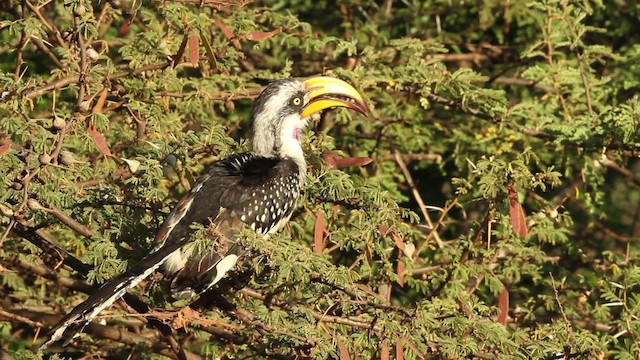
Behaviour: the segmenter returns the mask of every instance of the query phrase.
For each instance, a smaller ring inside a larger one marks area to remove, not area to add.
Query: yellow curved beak
[[[308,89],[309,101],[304,107],[301,112],[301,117],[304,118],[328,108],[335,107],[345,107],[356,111],[366,116],[369,110],[363,98],[357,90],[349,84],[342,80],[330,77],[321,76],[311,78],[304,81]]]

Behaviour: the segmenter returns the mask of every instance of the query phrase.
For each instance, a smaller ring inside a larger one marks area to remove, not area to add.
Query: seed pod
[[[1,213],[6,216],[10,217],[14,215],[14,213],[12,209],[3,205],[4,204],[0,204],[0,213]]]
[[[84,15],[86,13],[86,9],[82,2],[80,2],[77,6],[74,12],[75,15],[80,17]]]
[[[15,181],[17,182],[12,183],[11,188],[14,190],[18,191],[22,189],[23,187],[23,185],[19,182]]]
[[[122,159],[127,165],[128,166],[131,173],[136,174],[141,164],[138,160],[122,158]]]
[[[89,111],[90,109],[90,101],[86,100],[84,100],[79,104],[78,108],[80,111],[85,113]]]
[[[57,131],[59,131],[65,128],[66,126],[66,121],[62,118],[54,115],[54,118],[52,122],[52,128]]]
[[[29,209],[34,211],[41,210],[45,210],[45,208],[35,199],[31,198],[27,200],[27,205]]]
[[[59,155],[58,159],[59,163],[60,163],[67,166],[71,166],[76,163],[78,163],[81,161],[76,160],[72,152],[66,150],[62,150]]]
[[[40,164],[45,165],[50,164],[51,160],[51,158],[49,154],[45,153],[44,154],[40,154],[38,157]]]
[[[88,57],[92,62],[96,62],[99,58],[99,54],[96,50],[92,48],[88,48],[86,52]]]
[[[224,104],[225,110],[228,112],[233,112],[235,109],[235,103],[231,100],[226,100]]]
[[[65,41],[70,42],[72,41],[74,36],[74,32],[72,28],[67,28],[61,32],[61,36]]]
[[[173,167],[176,167],[177,165],[177,157],[173,154],[168,154],[165,159],[168,164]]]

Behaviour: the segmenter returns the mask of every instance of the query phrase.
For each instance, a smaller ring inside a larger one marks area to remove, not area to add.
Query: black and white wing
[[[213,242],[212,248],[203,253],[191,253],[188,248],[184,247],[165,262],[165,272],[175,274],[170,287],[174,298],[183,299],[192,299],[217,283],[235,264],[244,251],[235,233],[244,223],[259,234],[268,234],[278,230],[289,220],[300,191],[300,170],[295,162],[289,159],[267,158],[245,154],[228,158],[229,176],[239,180],[232,184],[228,184],[218,200],[219,204],[217,218],[212,220],[209,233]],[[208,187],[219,186],[217,182],[203,181],[200,192],[206,194],[215,192]],[[194,200],[192,207],[205,208],[205,204],[200,205],[196,202],[212,202],[209,197]],[[187,220],[182,223],[189,224],[194,222]]]

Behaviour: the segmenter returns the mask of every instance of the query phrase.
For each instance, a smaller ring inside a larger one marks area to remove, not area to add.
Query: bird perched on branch
[[[64,337],[70,340],[100,313],[148,276],[162,266],[166,277],[171,279],[171,293],[176,298],[189,299],[198,296],[218,282],[233,267],[244,252],[237,230],[244,224],[260,234],[267,236],[281,229],[289,220],[306,175],[306,165],[300,142],[301,132],[311,115],[332,107],[346,107],[366,115],[368,109],[362,97],[352,86],[341,80],[329,77],[315,77],[307,80],[287,79],[275,81],[268,85],[255,101],[250,117],[252,151],[231,155],[212,164],[188,192],[176,205],[157,232],[151,253],[127,271],[106,283],[82,303],[77,306],[50,331],[50,338],[41,346],[44,348]],[[213,247],[197,253],[196,247],[190,245],[194,222],[215,230],[212,241]]]

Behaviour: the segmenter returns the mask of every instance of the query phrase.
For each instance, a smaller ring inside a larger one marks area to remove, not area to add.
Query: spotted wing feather
[[[172,282],[172,291],[175,298],[191,298],[205,291],[219,281],[235,264],[244,251],[237,236],[237,230],[245,223],[258,233],[267,234],[278,229],[290,216],[300,189],[298,167],[293,161],[287,160],[253,157],[235,159],[230,162],[234,170],[230,173],[237,181],[227,187],[220,199],[220,212],[213,226],[214,230],[210,232],[214,246],[208,251],[202,254],[186,254],[184,266],[176,274]]]

